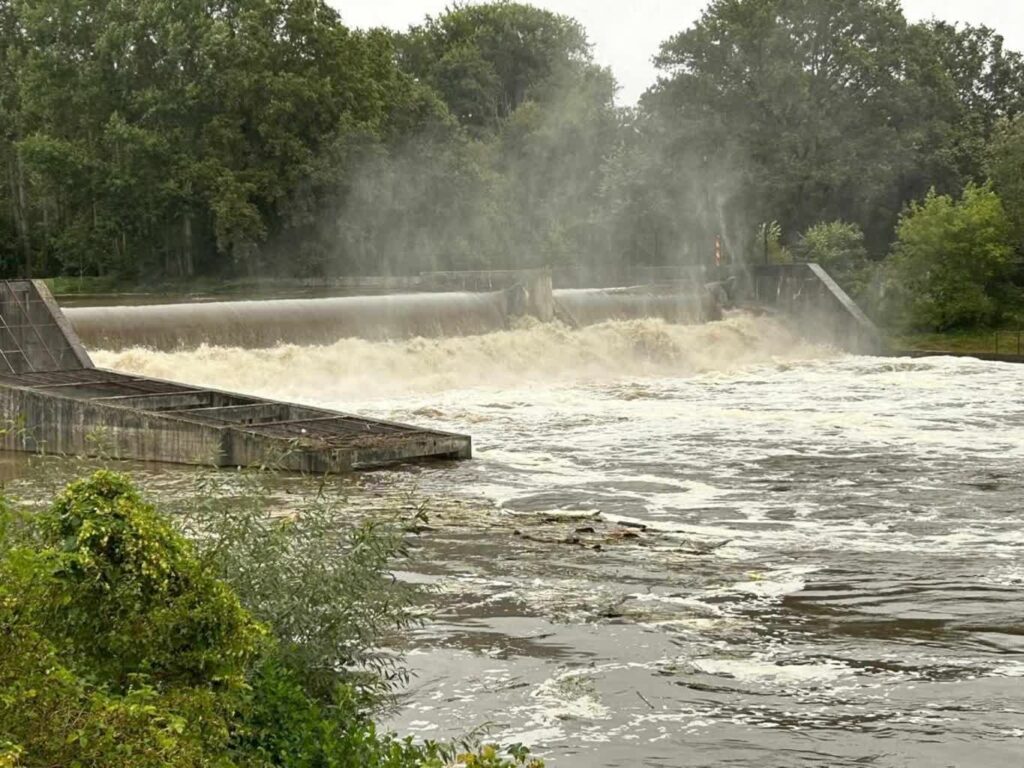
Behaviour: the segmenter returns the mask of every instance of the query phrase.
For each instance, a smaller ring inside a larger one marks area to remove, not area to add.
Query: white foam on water
[[[1020,563],[1013,563],[1003,564],[993,568],[980,579],[985,583],[996,586],[1017,587],[1024,586],[1024,562]]]
[[[521,389],[537,383],[615,381],[625,376],[693,375],[710,370],[733,370],[779,358],[798,359],[823,354],[820,350],[803,343],[777,322],[743,316],[721,322],[694,326],[671,325],[661,320],[612,321],[573,331],[557,324],[530,323],[512,330],[474,336],[378,342],[347,338],[326,346],[281,345],[270,350],[204,346],[190,351],[165,352],[136,348],[116,352],[96,351],[93,356],[98,365],[158,378],[183,379],[192,383],[285,398],[326,403],[353,400],[363,402],[418,393],[438,393],[480,388],[491,390]]]
[[[532,704],[510,708],[508,714],[521,724],[500,734],[503,743],[521,743],[531,746],[560,741],[565,738],[568,727],[588,733],[587,741],[598,743],[606,739],[602,729],[588,725],[609,719],[611,714],[607,706],[601,703],[594,687],[592,672],[584,670],[564,670],[538,684],[529,694]]]
[[[507,614],[505,602],[527,606],[521,616],[541,616],[567,634],[561,653],[580,640],[567,627],[603,628],[602,603],[623,609],[612,622],[668,639],[679,663],[634,671],[639,686],[659,686],[655,712],[633,694],[570,685],[550,657],[516,659],[543,680],[509,717],[500,739],[542,745],[603,741],[674,741],[732,724],[752,728],[820,727],[823,741],[863,747],[845,738],[873,730],[914,740],[920,733],[899,723],[936,726],[920,703],[948,684],[967,702],[961,715],[983,732],[988,690],[971,684],[1024,677],[1024,664],[988,649],[1016,641],[1001,633],[1024,585],[1024,524],[1016,491],[1024,466],[1024,381],[1017,367],[954,359],[901,360],[842,356],[803,344],[773,319],[742,317],[700,327],[671,326],[659,321],[613,322],[577,331],[531,325],[484,336],[379,343],[348,339],[320,347],[281,346],[270,350],[204,349],[172,354],[140,350],[96,354],[97,363],[151,376],[311,403],[474,435],[475,461],[416,474],[432,491],[468,498],[490,530],[503,530],[514,556],[475,575],[471,568],[442,580],[443,594],[464,594],[461,608],[474,628]],[[549,515],[568,526],[597,514],[604,523],[647,526],[640,540],[599,553],[552,545],[517,546],[511,532]],[[470,680],[411,716],[424,730],[449,711],[466,713],[488,687]],[[675,683],[688,670],[733,681],[719,691],[687,690]],[[611,645],[597,651],[613,660],[636,659],[636,648]],[[485,642],[469,651],[483,658],[509,649]],[[731,691],[752,686],[765,696],[752,701]]]
[[[808,575],[815,573],[820,568],[815,566],[796,566],[773,568],[769,566],[761,570],[748,572],[745,580],[726,585],[712,591],[708,594],[738,594],[764,598],[776,599],[799,592],[805,588]]]
[[[724,658],[705,658],[692,661],[693,666],[703,672],[718,676],[722,676],[745,682],[770,683],[786,686],[799,686],[828,684],[854,675],[851,669],[838,662],[797,664],[778,663],[759,654],[746,659]]]
[[[531,697],[543,705],[543,717],[561,720],[603,720],[609,717],[609,709],[599,701],[593,687],[591,672],[571,670],[559,674],[545,681],[531,693]]]

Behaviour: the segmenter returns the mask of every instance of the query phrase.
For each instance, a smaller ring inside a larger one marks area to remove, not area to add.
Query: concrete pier
[[[222,466],[272,465],[287,470],[317,472],[343,472],[429,458],[462,459],[471,458],[471,437],[428,430],[335,412],[95,368],[42,281],[0,281],[0,412],[4,421],[0,448],[17,451],[89,455],[103,454],[113,458]]]

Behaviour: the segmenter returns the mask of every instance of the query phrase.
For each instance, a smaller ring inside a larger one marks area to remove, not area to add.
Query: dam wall
[[[228,467],[273,466],[286,470],[310,472],[343,472],[429,458],[470,459],[473,445],[467,436],[359,417],[353,415],[96,368],[42,281],[0,281],[0,449],[25,452],[108,456],[112,458]]]
[[[694,323],[716,318],[714,303],[704,284],[688,279],[661,284],[621,288],[554,289],[553,275],[549,270],[432,273],[430,286],[436,290],[416,293],[254,301],[227,301],[70,308],[65,311],[75,331],[90,348],[115,351],[138,347],[168,351],[196,348],[203,345],[244,348],[271,348],[282,344],[329,345],[346,338],[384,341],[481,335],[512,328],[518,318],[529,316],[546,323],[557,319],[573,327],[610,321],[660,318],[673,323]]]
[[[483,293],[458,292],[257,301],[229,301],[123,306],[71,308],[65,311],[75,331],[91,349],[120,349],[136,346],[168,350],[197,347],[203,344],[265,349],[282,343],[329,344],[346,337],[358,337],[374,341],[421,336],[430,338],[488,333],[506,328],[509,302],[504,291]]]
[[[360,339],[374,342],[476,336],[514,328],[519,317],[532,317],[546,323],[556,320],[575,329],[610,321],[657,319],[676,324],[694,324],[720,319],[724,310],[737,305],[773,311],[791,319],[806,338],[856,352],[878,352],[881,346],[877,329],[837,284],[816,264],[785,264],[745,268],[734,264],[716,268],[675,267],[635,268],[618,277],[596,269],[576,275],[580,282],[573,288],[558,287],[568,272],[545,270],[498,270],[425,273],[418,278],[420,292],[323,298],[224,301],[71,308],[65,310],[75,332],[93,349],[120,351],[136,347],[162,351],[192,350],[204,345],[248,349],[266,349],[288,344],[331,346],[342,339]],[[640,279],[646,282],[605,287],[607,280]]]
[[[71,368],[92,367],[92,362],[44,283],[38,281],[19,280],[15,281],[0,281],[0,372],[15,374],[64,370]]]

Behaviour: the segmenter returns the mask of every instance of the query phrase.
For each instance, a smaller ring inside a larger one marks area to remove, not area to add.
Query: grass
[[[148,282],[132,281],[110,277],[59,277],[45,280],[51,292],[58,297],[108,297],[142,295],[172,299],[201,296],[208,297],[281,298],[347,295],[354,289],[364,292],[375,292],[390,289],[386,283],[375,282],[374,278],[298,278],[276,277],[252,278],[219,278],[206,276],[179,280],[169,279]]]
[[[175,280],[167,279],[147,282],[128,280],[117,277],[68,277],[64,276],[45,280],[52,293],[58,296],[136,294],[140,293],[151,294],[229,293],[242,291],[268,283],[272,284],[277,283],[290,284],[297,281],[266,281],[239,279],[225,280],[207,277]]]
[[[896,335],[890,338],[891,347],[898,352],[927,352],[961,354],[991,354],[1024,355],[1024,329],[1013,328],[1004,330],[989,329]]]
[[[237,297],[254,298],[284,298],[294,295],[304,295],[317,290],[315,286],[311,289],[294,281],[276,281],[218,280],[207,278],[177,281],[163,281],[145,284],[130,282],[113,278],[85,277],[64,277],[45,280],[52,294],[60,301],[73,300],[109,301],[115,303],[135,297],[145,296],[152,300],[171,302],[193,297],[221,298],[228,299]]]

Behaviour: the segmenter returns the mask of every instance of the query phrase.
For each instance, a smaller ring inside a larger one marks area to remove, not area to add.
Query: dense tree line
[[[952,204],[968,190],[988,189],[1002,204],[1010,265],[1003,271],[1011,284],[1024,233],[1024,60],[990,28],[907,21],[897,0],[713,0],[692,27],[668,38],[655,57],[662,74],[636,108],[615,108],[613,75],[595,63],[585,30],[571,18],[514,2],[454,6],[406,31],[354,31],[322,0],[0,0],[0,267],[4,274],[111,275],[130,280],[208,276],[384,274],[436,269],[554,265],[662,265],[709,263],[720,237],[728,259],[837,257],[823,246],[854,240],[861,258],[845,266],[857,290],[885,291],[901,272],[879,272],[909,218],[946,196]],[[987,318],[997,320],[1001,298]]]

